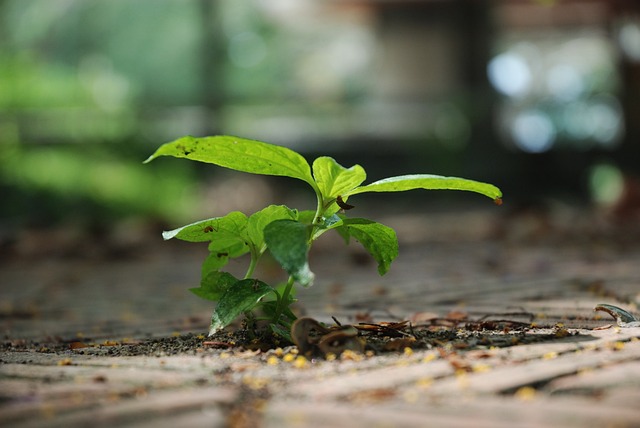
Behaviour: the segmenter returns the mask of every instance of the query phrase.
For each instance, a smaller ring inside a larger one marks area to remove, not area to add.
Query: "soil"
[[[638,229],[592,215],[562,210],[540,213],[512,211],[497,218],[493,210],[429,216],[429,227],[424,227],[422,216],[377,218],[397,229],[402,253],[386,277],[378,278],[374,264],[356,247],[343,248],[341,241],[320,241],[311,256],[318,283],[299,292],[297,312],[328,324],[353,325],[366,345],[362,354],[301,356],[295,346],[265,339],[255,340],[237,326],[211,338],[206,336],[211,306],[185,291],[196,283],[206,247],[152,241],[155,234],[107,242],[99,252],[89,251],[86,236],[70,237],[59,231],[28,231],[2,246],[0,319],[3,335],[0,351],[0,423],[15,426],[301,426],[369,426],[386,423],[396,426],[421,426],[425,420],[440,426],[633,426],[640,418],[636,404],[640,394],[640,328],[618,328],[610,315],[592,312],[597,303],[609,303],[637,313],[640,250]],[[37,243],[54,241],[52,233],[67,236],[47,249]],[[278,277],[268,265],[259,274],[263,277]]]

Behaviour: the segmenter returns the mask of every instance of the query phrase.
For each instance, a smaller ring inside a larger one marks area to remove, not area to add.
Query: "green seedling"
[[[198,138],[187,136],[161,146],[145,163],[161,156],[170,156],[208,163],[247,173],[289,177],[306,182],[315,193],[317,205],[315,210],[301,211],[280,205],[272,205],[248,216],[236,211],[223,216],[199,221],[162,234],[165,240],[175,238],[192,242],[207,242],[210,253],[203,263],[200,286],[191,290],[196,296],[216,302],[208,335],[214,335],[244,313],[250,325],[255,326],[257,321],[266,321],[273,333],[290,340],[290,328],[296,317],[289,307],[295,302],[293,285],[310,286],[314,279],[308,260],[309,250],[314,241],[326,232],[334,230],[342,236],[347,244],[351,238],[355,238],[376,261],[379,274],[384,275],[398,254],[398,243],[394,229],[368,219],[348,217],[345,212],[354,207],[346,202],[353,196],[369,192],[397,192],[418,189],[435,190],[439,189],[462,190],[480,193],[501,204],[501,191],[493,185],[460,178],[423,174],[406,175],[387,178],[365,185],[366,172],[359,164],[346,169],[329,156],[318,157],[311,166],[302,155],[288,148],[257,141],[229,136],[219,136]],[[256,266],[267,250],[282,267],[289,277],[285,284],[271,285],[253,277]],[[249,253],[249,266],[243,278],[237,278],[221,269],[232,259]]]

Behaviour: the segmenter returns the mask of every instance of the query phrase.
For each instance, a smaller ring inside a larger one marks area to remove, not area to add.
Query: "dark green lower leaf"
[[[352,236],[360,242],[363,246],[374,258],[378,265],[378,271],[382,276],[388,271],[391,263],[398,255],[398,244],[395,231],[391,228],[376,222],[367,219],[357,218],[352,219],[345,218],[341,227],[340,226],[342,236]]]
[[[268,249],[281,266],[297,281],[303,286],[307,286],[311,284],[314,278],[314,274],[310,271],[307,258],[309,246],[308,242],[310,229],[309,226],[298,221],[290,220],[276,220],[266,226],[264,230],[264,236]]]
[[[260,305],[265,315],[273,320],[276,314],[277,309],[278,310],[276,301],[271,301]],[[283,315],[288,321],[292,322],[296,320],[297,318],[295,314],[291,310],[291,309],[287,306],[282,309],[281,320]],[[296,299],[289,299],[290,303],[289,304],[293,303]]]
[[[271,331],[276,335],[279,336],[287,341],[292,344],[294,343],[291,336],[290,330],[280,325],[274,324],[270,324]]]
[[[237,317],[244,312],[251,311],[260,301],[265,296],[274,291],[269,285],[261,281],[253,279],[245,279],[236,282],[227,289],[221,297],[213,313],[209,333],[211,335],[219,331],[231,323]]]
[[[202,277],[200,287],[198,288],[191,288],[190,291],[196,295],[206,300],[217,301],[219,300],[229,287],[238,282],[238,279],[229,273],[216,271],[211,271]]]
[[[220,252],[210,252],[209,254],[203,263],[201,270],[201,274],[203,279],[211,272],[217,271],[225,266],[229,262],[229,257],[228,253]]]

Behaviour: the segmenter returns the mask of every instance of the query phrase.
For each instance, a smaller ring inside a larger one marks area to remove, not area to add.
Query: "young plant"
[[[359,164],[346,169],[330,157],[318,157],[311,166],[300,154],[290,149],[262,142],[229,136],[219,136],[198,138],[187,136],[161,146],[145,163],[161,156],[170,156],[208,163],[239,171],[256,174],[291,177],[306,182],[315,193],[317,204],[315,211],[300,211],[283,206],[271,205],[249,216],[236,211],[223,216],[199,221],[162,234],[165,240],[175,238],[192,242],[208,242],[209,254],[202,266],[200,287],[190,289],[196,296],[216,302],[208,335],[214,335],[243,313],[252,326],[259,320],[267,321],[272,331],[288,339],[290,327],[296,317],[289,307],[294,301],[294,284],[310,286],[315,278],[308,264],[308,252],[313,242],[328,230],[336,230],[347,243],[354,237],[376,261],[380,275],[384,275],[398,254],[398,244],[395,231],[389,227],[368,219],[347,217],[344,212],[352,208],[347,202],[350,197],[367,192],[396,192],[417,189],[445,189],[477,192],[493,199],[497,204],[501,204],[501,191],[493,185],[460,178],[423,174],[397,176],[362,185],[366,177],[365,171]],[[287,283],[280,285],[270,285],[252,276],[256,266],[267,249],[288,275]],[[243,278],[237,278],[221,270],[232,259],[249,253],[249,266]]]

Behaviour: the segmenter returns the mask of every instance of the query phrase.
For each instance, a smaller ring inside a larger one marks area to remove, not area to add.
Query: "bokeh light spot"
[[[622,172],[615,166],[608,163],[600,163],[592,167],[589,178],[592,197],[595,202],[601,205],[609,206],[618,201],[622,194],[624,187],[624,182]]]
[[[512,97],[518,97],[526,94],[530,89],[532,77],[531,72],[524,58],[517,54],[508,52],[498,55],[491,60],[488,65],[488,76],[491,83],[497,90],[505,95]]]
[[[516,145],[524,151],[531,153],[539,153],[547,151],[553,146],[556,136],[556,130],[554,125],[547,115],[540,111],[533,110],[520,113],[515,119],[511,129],[513,138]]]

